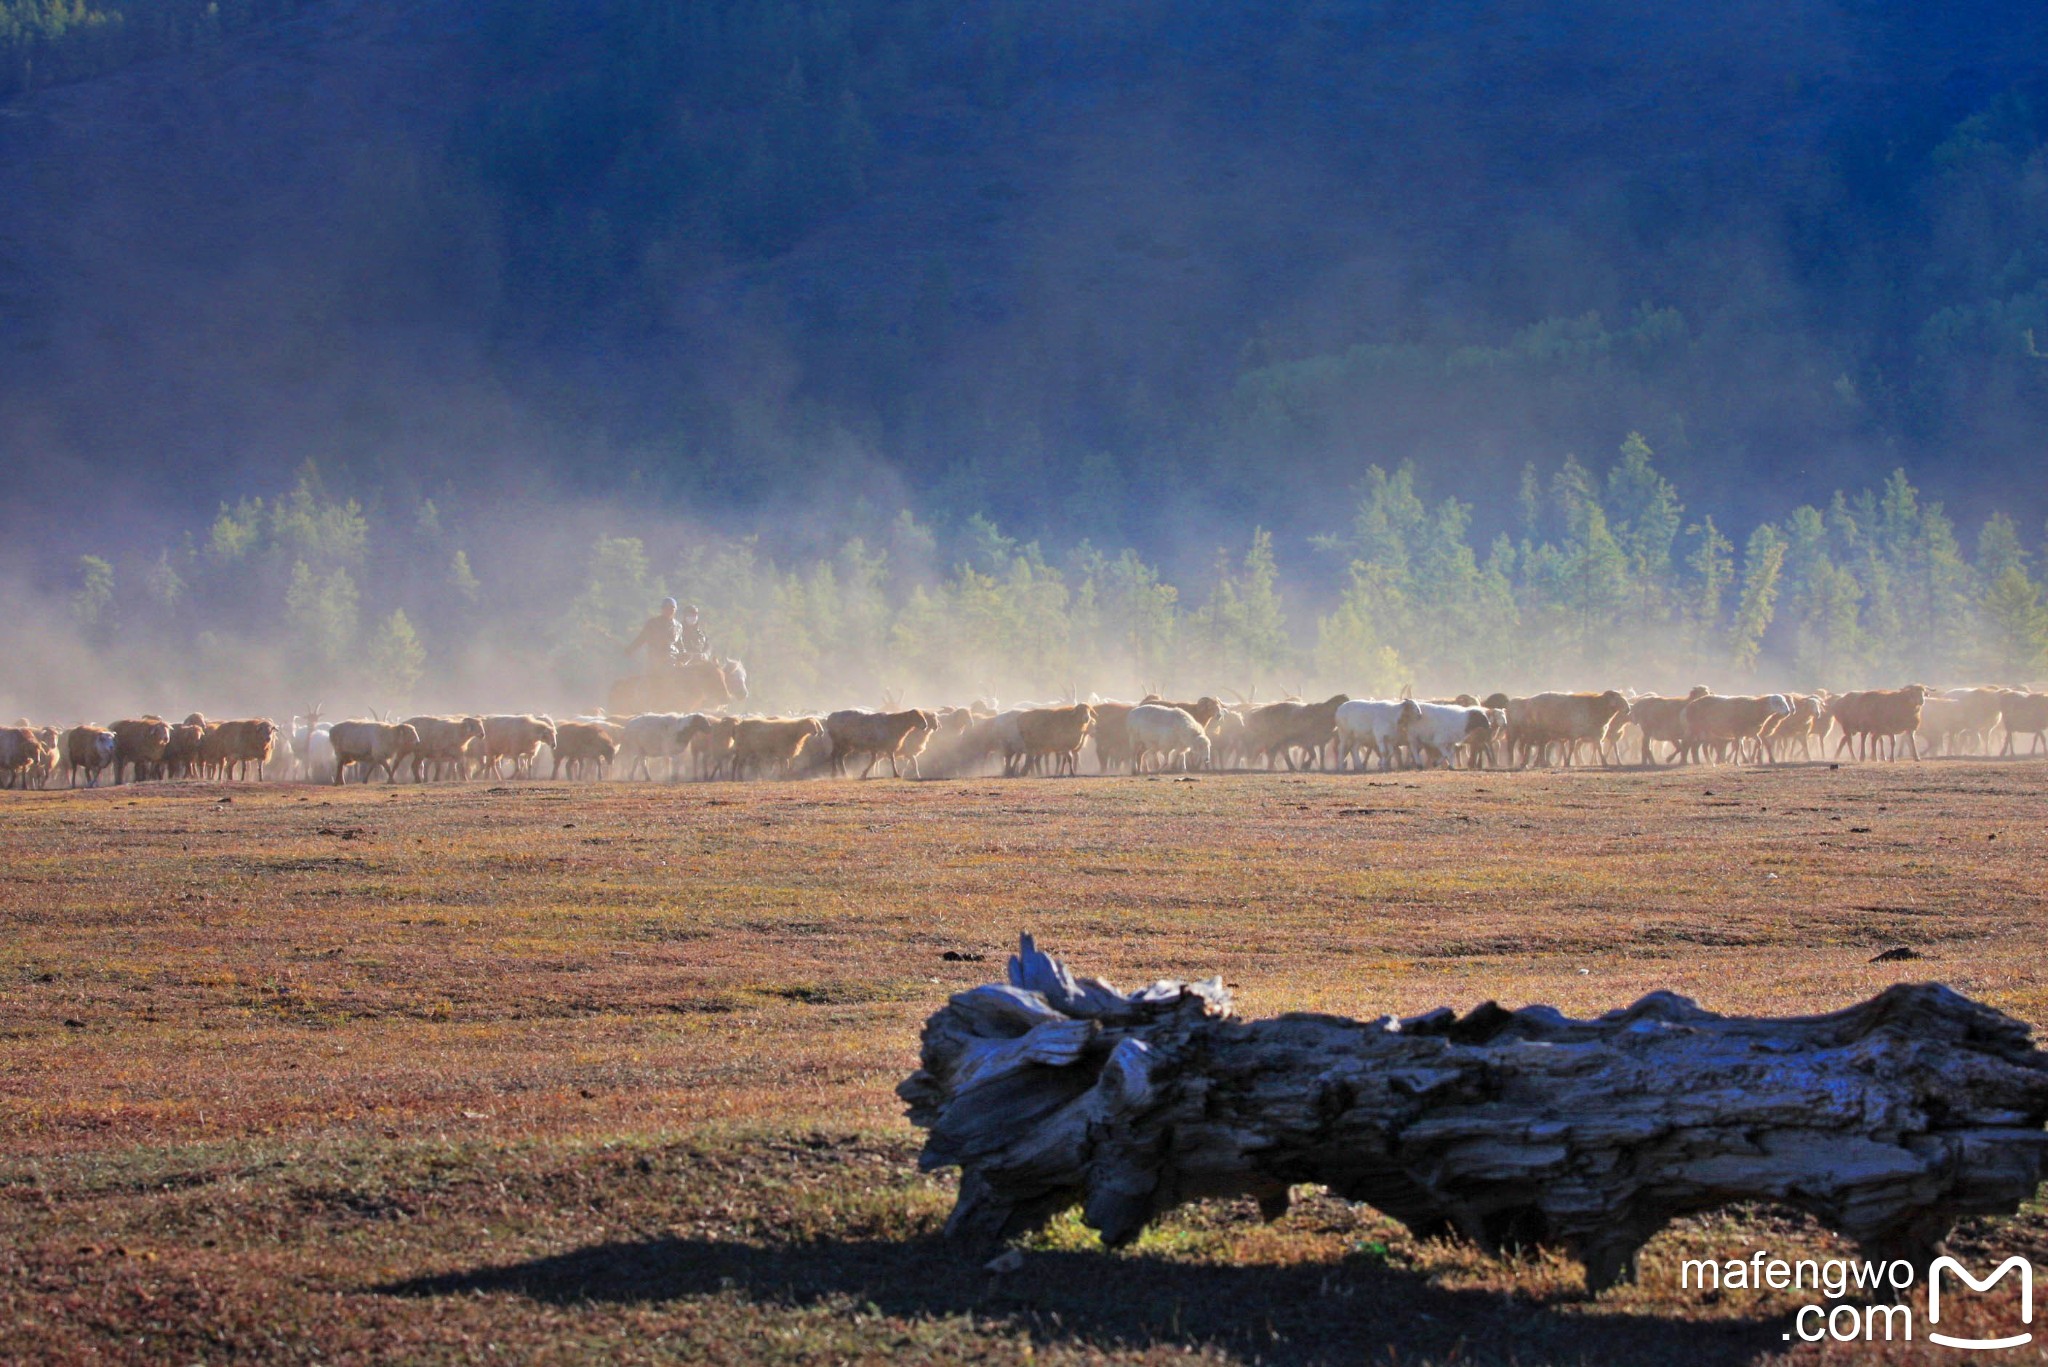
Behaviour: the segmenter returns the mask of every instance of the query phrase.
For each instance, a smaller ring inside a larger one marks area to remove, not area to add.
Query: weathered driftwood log
[[[897,1089],[928,1136],[921,1164],[964,1170],[948,1233],[987,1241],[1024,1233],[1075,1203],[1109,1246],[1125,1244],[1161,1213],[1193,1198],[1253,1195],[1268,1219],[1285,1213],[1292,1184],[1314,1183],[1392,1214],[1422,1236],[1459,1233],[1485,1246],[1561,1246],[1582,1261],[1592,1290],[1632,1278],[1638,1249],[1671,1218],[1741,1201],[1769,1201],[1801,1208],[1872,1252],[1925,1265],[1960,1215],[2011,1212],[2034,1192],[2048,1164],[2048,1056],[2032,1048],[2028,1026],[1937,984],[1899,986],[1833,1015],[1778,1019],[1720,1017],[1668,992],[1585,1022],[1542,1005],[1362,1022],[1306,1013],[1249,1023],[1234,1018],[1223,983],[1164,981],[1126,996],[1098,979],[1077,979],[1024,936],[1007,981],[960,993],[926,1022],[921,1068]]]

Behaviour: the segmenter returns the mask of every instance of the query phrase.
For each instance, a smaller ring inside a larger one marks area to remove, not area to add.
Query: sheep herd
[[[317,706],[282,727],[265,718],[210,721],[197,712],[174,724],[152,714],[98,725],[0,727],[0,788],[46,788],[61,768],[67,787],[147,779],[283,777],[330,783],[381,776],[386,782],[538,777],[641,780],[784,778],[878,772],[908,777],[1078,775],[1086,753],[1099,773],[1265,768],[1345,770],[1750,762],[1952,754],[2015,755],[2022,737],[2031,756],[2048,748],[2048,693],[1993,685],[1937,690],[1917,683],[1897,689],[1725,696],[1701,686],[1680,697],[1608,691],[1419,700],[1354,698],[1225,704],[1213,696],[1024,705],[835,711],[823,716],[761,717],[704,712],[585,716],[558,722],[545,715],[459,715],[322,722]]]

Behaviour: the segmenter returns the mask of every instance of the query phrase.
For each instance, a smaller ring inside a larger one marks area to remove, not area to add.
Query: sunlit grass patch
[[[1361,1016],[1537,1001],[1592,1015],[1668,987],[1722,1010],[1804,1012],[1847,1004],[1896,981],[1937,977],[2030,1020],[2048,1021],[2048,952],[2037,935],[2048,803],[1961,765],[1773,773],[1205,776],[1198,782],[571,786],[239,791],[231,815],[166,800],[1,794],[0,859],[33,875],[0,885],[0,1305],[35,1356],[467,1358],[488,1342],[510,1357],[583,1361],[631,1345],[678,1357],[1311,1361],[1754,1362],[1782,1350],[1775,1301],[1688,1301],[1664,1275],[1679,1254],[1809,1237],[1753,1212],[1679,1225],[1648,1248],[1642,1284],[1587,1301],[1576,1265],[1555,1256],[1492,1258],[1463,1243],[1417,1240],[1381,1216],[1302,1188],[1288,1217],[1264,1225],[1243,1202],[1189,1206],[1112,1255],[1070,1214],[1022,1245],[1023,1270],[995,1274],[940,1240],[954,1179],[920,1173],[892,1086],[915,1065],[921,1022],[950,993],[1000,978],[1019,929],[1119,985],[1222,973],[1247,1015],[1314,1009]],[[59,878],[79,847],[122,851],[95,879]],[[2038,1240],[2040,1213],[1969,1237]],[[446,1291],[387,1289],[434,1276],[457,1278]],[[1893,942],[1926,957],[1871,964]]]

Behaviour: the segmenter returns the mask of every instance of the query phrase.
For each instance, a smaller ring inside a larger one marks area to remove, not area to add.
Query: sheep
[[[1827,710],[1829,718],[1842,729],[1836,757],[1854,747],[1858,758],[1874,757],[1887,743],[1895,759],[1898,737],[1905,736],[1910,755],[1917,761],[1920,757],[1916,736],[1919,729],[1922,711],[1931,691],[1921,684],[1910,684],[1898,690],[1866,690],[1849,692],[1832,699]]]
[[[673,780],[679,776],[678,764],[697,737],[709,728],[710,721],[701,713],[643,713],[628,720],[622,727],[619,743],[618,760],[626,766],[626,776],[629,780],[643,777],[652,778],[650,762],[659,758],[668,761],[668,777]]]
[[[469,778],[471,764],[481,759],[487,737],[483,719],[478,716],[422,716],[406,718],[403,724],[414,727],[420,742],[410,756],[413,781],[420,782],[452,772],[459,781]]]
[[[1297,768],[1294,751],[1305,751],[1300,768],[1306,768],[1336,736],[1336,713],[1350,698],[1340,693],[1320,703],[1279,702],[1256,708],[1246,714],[1246,757],[1262,756],[1271,770],[1276,758],[1284,759],[1290,771]]]
[[[34,730],[27,725],[0,728],[0,787],[29,787],[31,771],[41,758],[41,745]]]
[[[1098,701],[1093,704],[1095,708],[1095,723],[1092,736],[1099,773],[1108,773],[1132,766],[1135,758],[1135,745],[1128,731],[1127,718],[1137,704],[1113,701]]]
[[[1686,705],[1695,699],[1710,695],[1711,689],[1703,685],[1696,685],[1682,698],[1646,694],[1629,702],[1629,718],[1641,737],[1640,764],[1648,768],[1660,764],[1652,747],[1658,742],[1672,746],[1672,762],[1676,762],[1681,754],[1684,738],[1682,715]]]
[[[331,724],[321,723],[312,727],[308,734],[304,777],[313,782],[325,782],[338,768],[331,738]]]
[[[1564,765],[1574,765],[1577,747],[1583,742],[1594,743],[1603,766],[1613,762],[1609,749],[1610,724],[1619,716],[1625,720],[1631,709],[1628,700],[1616,689],[1598,693],[1544,693],[1508,700],[1510,761],[1518,766],[1547,763],[1549,747],[1559,745]]]
[[[296,715],[291,719],[288,740],[289,747],[293,760],[294,776],[304,778],[314,777],[310,763],[310,747],[312,731],[320,727],[324,703],[317,703],[310,706],[304,715]]]
[[[1071,706],[1030,709],[1021,715],[1017,728],[1027,767],[1043,767],[1049,760],[1054,775],[1077,773],[1079,752],[1085,744],[1094,724],[1095,710],[1091,704],[1076,704]]]
[[[419,744],[419,735],[411,725],[383,723],[371,720],[352,720],[335,724],[328,733],[335,760],[333,783],[338,786],[344,782],[347,768],[352,764],[360,765],[364,783],[381,767],[388,782],[395,782],[398,763],[409,757]]]
[[[1124,718],[1135,772],[1144,773],[1149,760],[1158,771],[1174,766],[1184,771],[1208,767],[1212,758],[1212,744],[1203,726],[1185,708],[1161,704],[1140,704],[1129,709]]]
[[[2030,756],[2048,745],[2048,694],[2016,692],[2007,698],[2003,716],[2005,735],[2001,755],[2016,756],[2015,738],[2020,735],[2031,735]]]
[[[1394,768],[1406,726],[1420,716],[1419,705],[1410,700],[1353,699],[1345,701],[1335,712],[1339,767],[1364,770],[1367,751],[1377,757],[1383,770]]]
[[[189,720],[170,727],[170,737],[161,758],[164,775],[167,779],[189,778],[198,771],[201,763],[201,752],[208,730],[204,722]]]
[[[272,755],[278,728],[269,719],[244,719],[226,721],[210,726],[201,738],[200,759],[203,766],[223,781],[246,778],[246,768],[252,763],[257,767],[259,781],[263,781],[265,768]]]
[[[1953,742],[1965,736],[1974,742],[1973,753],[1990,753],[1989,736],[1999,723],[2009,698],[2019,696],[2015,691],[2001,687],[1991,686],[1950,689],[1942,696],[1955,705],[1949,737],[1951,753],[1959,753]]]
[[[556,727],[549,717],[528,715],[495,715],[482,718],[484,730],[484,763],[495,778],[499,775],[501,762],[510,760],[514,779],[524,774],[530,778],[533,761],[541,745],[553,747],[556,740]]]
[[[572,779],[584,772],[593,772],[598,779],[603,779],[607,767],[617,753],[617,744],[603,723],[584,721],[565,721],[556,726],[552,750],[551,779],[558,777],[566,764]]]
[[[133,768],[136,781],[155,776],[170,741],[170,726],[160,718],[152,716],[116,720],[109,728],[117,738],[114,766],[114,781],[117,786],[123,782],[123,768]]]
[[[1791,708],[1790,712],[1776,716],[1766,722],[1760,734],[1765,750],[1774,763],[1778,758],[1781,747],[1787,752],[1795,741],[1800,745],[1802,758],[1812,760],[1812,745],[1823,726],[1823,697],[1813,694],[1787,695]]]
[[[1732,746],[1738,761],[1744,742],[1759,738],[1764,727],[1772,718],[1790,715],[1794,708],[1785,695],[1745,696],[1710,695],[1689,701],[1682,715],[1685,734],[1682,756],[1687,762],[1697,762],[1707,747],[1712,747],[1717,763],[1726,759]],[[1765,750],[1764,759],[1774,762],[1774,758]]]
[[[67,781],[69,786],[77,786],[77,774],[83,769],[87,787],[97,787],[101,771],[115,762],[116,738],[112,730],[81,723],[63,734],[63,755],[68,770]]]
[[[867,762],[859,776],[866,779],[880,760],[888,759],[892,777],[902,777],[898,760],[916,737],[914,749],[908,756],[912,773],[916,774],[916,758],[938,726],[938,718],[929,711],[911,710],[892,713],[842,710],[831,713],[825,720],[825,731],[831,743],[830,762],[834,775],[844,776],[849,760],[865,755]]]
[[[815,717],[790,719],[743,719],[733,731],[731,771],[735,780],[767,769],[787,776],[808,747],[819,742],[825,734],[825,722]]]
[[[1401,735],[1412,756],[1425,768],[1439,761],[1447,767],[1454,767],[1459,748],[1477,746],[1483,750],[1491,744],[1494,725],[1484,709],[1468,706],[1409,702],[1403,705],[1407,710],[1401,725]]]
[[[697,777],[714,779],[733,764],[736,742],[741,719],[731,717],[705,715],[706,725],[697,734],[691,745],[691,750],[696,759]]]

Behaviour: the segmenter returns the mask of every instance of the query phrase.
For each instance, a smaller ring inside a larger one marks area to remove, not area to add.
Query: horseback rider
[[[680,625],[679,650],[685,659],[709,659],[710,653],[707,639],[699,624],[699,609],[694,603],[682,608]]]
[[[699,609],[693,604],[682,610],[679,617],[677,601],[673,597],[663,599],[659,608],[624,649],[624,655],[642,655],[648,674],[689,660],[707,658],[709,654],[708,644],[699,624]]]
[[[622,652],[628,656],[639,655],[643,657],[647,673],[651,674],[674,663],[679,655],[679,647],[683,634],[683,624],[677,620],[677,601],[672,597],[663,599],[659,608]]]

